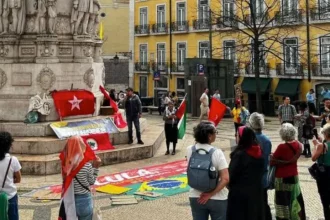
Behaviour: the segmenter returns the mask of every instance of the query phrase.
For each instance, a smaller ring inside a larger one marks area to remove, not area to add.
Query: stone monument
[[[101,8],[98,0],[0,0],[0,121],[23,121],[29,109],[29,101],[33,96],[48,97],[51,104],[50,114],[46,117],[45,121],[51,121],[59,119],[49,93],[54,90],[73,89],[84,89],[92,91],[96,97],[95,116],[99,113],[100,102],[103,96],[99,90],[99,86],[104,84],[104,65],[101,56],[101,49],[103,42],[97,37],[97,28],[99,21],[99,12]]]

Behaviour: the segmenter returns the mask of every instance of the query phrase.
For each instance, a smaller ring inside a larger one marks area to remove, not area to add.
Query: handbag
[[[7,179],[8,174],[10,166],[11,166],[12,159],[11,157],[6,171],[2,185],[0,192],[0,219],[3,220],[8,220],[8,197],[6,193],[5,192],[1,192],[3,189],[5,185],[5,183]]]
[[[92,192],[93,202],[93,215],[92,220],[102,220],[102,214],[100,209],[96,204],[94,195]],[[82,187],[88,191],[90,191],[91,192],[90,188],[89,188],[85,186],[79,181],[77,177],[75,177],[75,179],[79,184]]]
[[[323,142],[323,151],[321,161],[322,159],[321,163],[319,163],[315,162],[312,166],[308,168],[308,170],[310,174],[315,180],[319,180],[324,173],[325,173],[326,169],[324,165],[324,159],[325,149],[325,145]]]

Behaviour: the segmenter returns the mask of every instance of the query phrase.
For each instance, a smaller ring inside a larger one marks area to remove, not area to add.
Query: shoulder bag
[[[11,164],[12,160],[12,158],[11,157],[6,171],[2,185],[0,191],[0,202],[1,206],[0,211],[0,219],[4,220],[8,220],[8,197],[6,193],[4,192],[3,191],[7,178]]]
[[[319,180],[322,177],[326,170],[324,163],[325,146],[325,143],[323,143],[323,152],[321,156],[322,158],[321,157],[321,162],[319,163],[315,162],[312,166],[308,168],[308,170],[310,174],[315,180]]]

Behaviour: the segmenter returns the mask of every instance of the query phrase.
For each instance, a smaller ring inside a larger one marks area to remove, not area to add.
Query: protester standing
[[[167,150],[165,154],[165,155],[169,155],[170,151],[170,149],[169,151],[171,141],[173,144],[173,148],[172,155],[175,155],[176,151],[176,146],[178,138],[178,129],[177,125],[178,121],[176,117],[176,109],[174,106],[173,102],[169,102],[167,107],[164,113],[165,129],[166,144]]]
[[[306,156],[306,158],[312,157],[311,156],[311,151],[309,141],[309,139],[311,139],[314,137],[308,137],[307,132],[310,134],[313,134],[313,130],[315,125],[315,122],[313,126],[312,123],[312,121],[310,119],[311,114],[310,113],[306,102],[301,102],[299,106],[299,108],[300,114],[296,116],[298,123],[298,141],[303,144],[304,148],[303,152],[302,154]],[[309,125],[310,127],[309,131],[307,131],[307,128]]]
[[[159,97],[159,106],[158,107],[159,115],[162,115],[165,109],[165,96],[167,95],[163,94],[162,95],[160,99]]]
[[[171,100],[174,106],[174,107],[178,107],[178,103],[179,105],[178,101],[179,101],[177,96],[175,92],[172,92],[171,95]]]
[[[94,185],[99,172],[99,167],[101,163],[101,159],[94,154],[90,147],[85,144],[81,137],[77,136],[73,137],[69,138],[63,151],[61,155],[62,167],[63,187],[62,191],[67,193],[67,197],[64,197],[64,203],[61,204],[60,212],[60,216],[64,216],[68,217],[68,213],[74,209],[75,209],[78,220],[93,220],[93,201],[91,193],[90,186]],[[72,188],[66,189],[65,187],[72,184],[73,182],[73,192],[69,193],[68,192]],[[69,196],[73,194],[75,199],[67,199],[68,195]],[[70,201],[74,201],[74,204],[68,205]],[[73,177],[71,175],[76,172],[78,173]],[[81,169],[79,167],[82,165]],[[70,210],[67,209],[68,206]]]
[[[21,182],[21,166],[18,160],[15,156],[10,156],[9,152],[13,142],[14,141],[10,133],[6,132],[0,132],[0,192],[0,196],[2,191],[4,194],[0,198],[0,219],[19,220],[18,203],[17,187],[14,185]]]
[[[139,98],[136,94],[133,93],[133,89],[131,88],[127,88],[126,90],[125,105],[126,117],[128,126],[128,130],[129,140],[128,144],[132,144],[133,142],[133,122],[135,127],[137,140],[138,140],[138,144],[144,144],[141,138],[140,125],[140,124],[139,120],[142,114],[142,109],[141,102]]]
[[[235,137],[237,137],[238,129],[241,125],[242,126],[246,124],[246,119],[248,115],[248,113],[247,109],[243,106],[241,104],[241,100],[239,99],[238,98],[235,102],[235,107],[230,111],[230,110],[229,106],[228,109],[230,112],[232,117],[233,117],[234,124],[235,130]]]
[[[312,160],[317,162],[320,166],[324,167],[324,172],[319,174],[318,178],[316,179],[318,190],[321,200],[323,207],[323,209],[325,220],[329,220],[330,218],[330,163],[330,149],[329,151],[330,143],[330,125],[325,125],[323,129],[322,130],[323,136],[324,134],[325,143],[322,143],[315,139],[313,140],[314,148],[312,156]]]
[[[201,106],[200,104],[201,113],[199,119],[200,123],[202,121],[205,116],[206,116],[206,118],[208,117],[209,107],[209,99],[208,94],[209,90],[210,89],[206,88],[205,87],[204,92],[200,98]]]
[[[322,89],[321,94],[323,97],[323,99],[330,99],[330,90],[329,92],[328,88],[321,87]]]
[[[290,102],[290,97],[283,97],[284,104],[280,105],[278,110],[278,114],[279,118],[281,124],[288,123],[294,125],[294,118],[297,114],[295,106],[291,105]]]
[[[306,218],[304,202],[300,187],[298,175],[297,162],[301,154],[302,150],[302,144],[296,140],[297,132],[296,128],[290,123],[284,123],[281,127],[279,134],[281,138],[285,143],[279,145],[273,155],[271,159],[271,165],[276,166],[275,179],[275,199],[276,219],[294,220],[306,220]]]
[[[187,160],[189,161],[192,155],[194,147],[198,153],[202,153],[204,151],[209,152],[213,149],[215,149],[211,159],[212,163],[215,168],[219,173],[220,178],[217,187],[213,191],[209,192],[202,192],[197,190],[193,188],[190,189],[190,204],[192,212],[193,220],[208,220],[210,215],[212,220],[226,220],[227,202],[228,190],[226,187],[229,181],[228,166],[227,162],[222,150],[216,148],[211,145],[215,140],[217,132],[215,126],[210,122],[201,122],[194,129],[194,136],[196,144],[187,148]]]
[[[221,96],[218,89],[216,90],[215,91],[215,92],[213,96],[213,98],[218,99],[216,100],[221,101]]]
[[[308,105],[309,112],[312,114],[316,114],[315,115],[317,114],[316,107],[316,102],[315,93],[313,89],[309,89],[311,90],[306,94],[306,97]]]
[[[250,115],[249,121],[250,127],[254,130],[258,143],[259,143],[262,150],[262,154],[264,161],[264,172],[262,180],[263,188],[263,192],[264,192],[263,196],[264,202],[263,200],[265,216],[265,220],[272,220],[271,211],[268,202],[268,194],[267,175],[269,167],[269,158],[271,154],[272,146],[270,139],[265,135],[262,132],[265,123],[263,115],[255,112]]]
[[[238,130],[238,144],[235,150],[231,153],[230,157],[231,159],[229,167],[229,175],[230,181],[228,187],[229,187],[227,220],[264,220],[264,208],[263,187],[262,180],[264,172],[264,160],[262,155],[262,151],[259,145],[258,146],[256,135],[252,129],[241,125]]]

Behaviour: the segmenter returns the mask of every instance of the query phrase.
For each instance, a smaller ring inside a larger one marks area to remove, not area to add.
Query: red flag
[[[94,108],[94,102],[95,98],[93,93],[89,91],[85,90],[63,90],[61,91],[53,91],[52,95],[57,112],[61,119],[68,116],[85,115],[94,114],[95,109]]]
[[[100,90],[103,94],[105,98],[106,99],[110,100],[110,105],[114,110],[116,114],[118,111],[119,110],[117,105],[115,101],[110,97],[108,93],[104,88],[105,87],[100,86],[99,88]]]
[[[176,117],[180,120],[185,113],[186,109],[186,100],[184,99],[181,103],[177,111],[176,112]]]
[[[217,126],[224,116],[227,109],[226,105],[225,105],[221,102],[218,100],[214,98],[212,98],[211,101],[211,105],[209,113],[208,120],[212,122]]]
[[[127,125],[127,124],[123,118],[121,113],[116,113],[114,116],[114,122],[117,127],[121,129],[126,127]]]
[[[98,134],[92,134],[81,136],[85,143],[90,146],[92,150],[96,151],[111,150],[115,149],[111,143],[109,138],[109,134],[107,133],[100,133]]]

